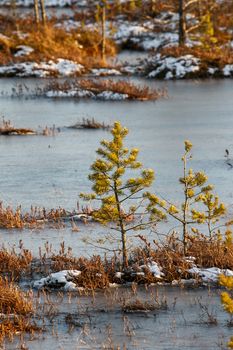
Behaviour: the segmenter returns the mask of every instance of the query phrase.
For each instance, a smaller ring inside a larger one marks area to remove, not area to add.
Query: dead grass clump
[[[5,120],[3,116],[0,125],[0,135],[7,135],[5,136],[12,135],[30,135],[35,134],[35,131],[31,129],[27,128],[15,128],[11,122],[10,120]]]
[[[150,302],[142,300],[138,298],[134,299],[136,300],[130,300],[124,301],[122,307],[122,311],[127,313],[138,312],[145,312],[154,311],[160,308],[158,304],[155,302]]]
[[[0,228],[11,229],[15,229],[13,228],[20,229],[29,228],[42,227],[43,224],[51,222],[51,223],[58,224],[62,226],[63,222],[63,219],[67,218],[70,214],[67,213],[65,209],[62,208],[47,210],[44,208],[41,209],[36,207],[32,207],[30,212],[22,213],[22,209],[19,205],[15,210],[9,206],[5,208],[2,202],[0,202]]]
[[[70,91],[77,91],[77,98],[80,98],[78,91],[83,90],[87,92],[91,92],[94,96],[98,97],[98,94],[109,92],[125,95],[127,96],[127,99],[144,101],[149,100],[157,100],[158,98],[167,97],[167,93],[165,89],[151,89],[150,87],[137,85],[132,82],[126,80],[98,79],[82,79],[80,80],[72,81],[68,80],[64,82],[52,81],[46,86],[42,92],[45,93],[49,91],[59,91],[68,93]],[[90,97],[87,93],[84,97]],[[104,99],[104,95],[100,97]],[[106,96],[106,100],[110,97]]]
[[[15,250],[9,251],[4,248],[0,250],[0,274],[3,275],[7,276],[10,280],[14,280],[19,279],[19,278],[22,274],[23,273],[30,268],[30,265],[32,261],[32,255],[30,251],[23,249],[22,249],[20,254],[16,254]]]
[[[24,332],[32,332],[39,328],[31,324],[30,319],[34,311],[33,308],[32,299],[29,294],[24,293],[16,286],[12,283],[7,280],[0,277],[0,343],[6,338],[12,339],[14,335]]]
[[[229,269],[233,270],[233,243],[231,239],[228,241],[226,240],[220,235],[215,236],[210,239],[204,235],[199,234],[198,236],[190,237],[190,241],[189,248],[187,254],[191,256],[195,257],[195,261],[197,265],[205,267],[217,267],[223,269]]]
[[[5,208],[2,203],[1,201],[0,204],[0,228],[5,228],[9,229],[16,228],[22,229],[24,227],[25,223],[22,217],[21,212],[21,207],[19,207],[15,210],[9,206]]]
[[[84,80],[79,81],[79,86],[83,89],[88,90],[94,93],[100,93],[106,91],[111,91],[115,93],[124,94],[128,95],[130,99],[143,100],[155,100],[161,97],[166,96],[166,91],[158,89],[151,89],[147,86],[140,86],[126,80],[118,80],[116,81],[111,79],[101,80],[95,80],[87,79],[89,80],[82,79]]]
[[[103,122],[102,123],[98,122],[93,118],[92,119],[86,118],[82,118],[82,122],[78,122],[75,124],[71,126],[69,126],[69,128],[76,129],[89,129],[93,130],[100,129],[107,130],[110,128],[110,125],[108,125]]]
[[[29,299],[29,296],[22,292],[16,285],[1,277],[0,278],[0,313],[8,315],[10,314],[23,315],[27,315],[33,312],[33,309],[32,300]]]
[[[183,248],[182,243],[174,233],[168,236],[165,241],[161,244],[155,241],[153,245],[150,243],[143,237],[142,238],[145,245],[143,248],[137,248],[133,253],[133,260],[146,263],[150,259],[158,263],[162,268],[164,275],[164,281],[171,282],[174,280],[186,279],[190,277],[187,271],[191,268],[193,263],[202,268],[217,267],[221,269],[229,269],[233,270],[233,242],[231,236],[230,231],[227,231],[227,239],[218,234],[210,238],[198,232],[196,235],[189,235],[187,243],[187,252],[185,257],[183,254]]]
[[[80,275],[72,280],[75,283],[80,287],[93,290],[98,288],[102,289],[108,287],[110,282],[111,282],[111,278],[114,274],[114,270],[112,269],[111,265],[103,261],[100,256],[94,256],[90,259],[84,258],[83,257],[79,258],[74,258],[70,256],[64,255],[66,256],[61,256],[57,255],[52,257],[53,264],[52,265],[52,271],[59,271],[65,269],[76,269],[81,271]]]

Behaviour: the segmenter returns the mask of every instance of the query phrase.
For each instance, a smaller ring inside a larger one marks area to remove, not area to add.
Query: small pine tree
[[[150,200],[150,209],[155,205],[160,207],[168,215],[172,217],[182,225],[183,231],[182,239],[183,243],[183,249],[184,255],[186,254],[188,237],[188,226],[192,224],[202,224],[206,223],[208,227],[210,239],[214,228],[212,228],[212,224],[217,222],[221,216],[225,214],[226,210],[224,204],[219,202],[218,197],[211,192],[214,186],[210,185],[204,186],[208,179],[204,172],[194,172],[191,168],[187,170],[187,162],[192,159],[191,151],[192,149],[192,143],[187,140],[184,143],[185,152],[182,158],[183,166],[183,175],[179,180],[179,181],[183,188],[184,201],[179,208],[177,206],[166,200],[161,200],[158,196],[154,195],[148,194],[147,198]],[[196,203],[204,204],[205,211],[200,211],[195,208]]]
[[[128,268],[128,259],[127,234],[133,230],[141,230],[147,228],[166,216],[154,206],[149,215],[148,214],[150,208],[144,203],[146,199],[145,194],[141,192],[146,188],[150,187],[154,179],[154,172],[151,168],[142,170],[142,165],[137,159],[139,150],[135,148],[130,150],[124,146],[123,142],[128,133],[128,129],[121,126],[120,122],[115,122],[111,132],[113,138],[111,141],[101,140],[101,147],[96,151],[99,157],[94,162],[91,167],[91,173],[88,178],[93,182],[92,190],[94,192],[88,195],[84,194],[79,195],[86,200],[94,199],[98,199],[102,202],[100,208],[93,213],[93,218],[102,224],[107,225],[120,233],[121,248],[124,271]],[[127,178],[126,173],[135,170],[140,170],[140,176]]]

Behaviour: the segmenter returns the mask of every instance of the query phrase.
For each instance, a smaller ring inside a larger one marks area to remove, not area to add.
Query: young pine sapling
[[[124,140],[128,133],[128,129],[121,126],[120,122],[115,122],[111,132],[113,138],[111,141],[101,140],[101,146],[97,151],[98,157],[91,166],[91,173],[88,178],[93,182],[92,190],[94,192],[88,195],[81,193],[81,197],[87,200],[95,199],[100,200],[101,206],[93,214],[94,219],[102,224],[111,226],[110,228],[120,233],[121,251],[124,271],[128,268],[128,257],[127,236],[129,231],[145,229],[154,224],[159,220],[163,219],[165,216],[155,205],[152,210],[146,203],[147,199],[143,190],[151,186],[154,179],[154,171],[151,169],[142,169],[142,165],[137,159],[139,150],[135,148],[130,150],[124,146]],[[136,177],[128,177],[127,173],[140,170]]]

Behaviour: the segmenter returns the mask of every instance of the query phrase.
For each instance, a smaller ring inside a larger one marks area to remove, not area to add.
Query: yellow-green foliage
[[[208,178],[204,172],[194,172],[191,168],[187,169],[187,162],[192,159],[191,151],[192,149],[192,143],[187,140],[184,143],[184,155],[182,156],[183,168],[183,176],[178,180],[182,186],[184,199],[182,205],[176,205],[167,200],[161,200],[157,195],[146,195],[150,202],[148,209],[157,211],[157,208],[153,209],[155,205],[160,207],[167,216],[171,216],[181,224],[183,228],[183,235],[184,253],[186,252],[186,248],[188,235],[188,225],[201,224],[207,224],[210,238],[213,232],[212,224],[216,223],[223,214],[224,216],[226,209],[223,203],[219,203],[218,197],[212,193],[213,187],[212,185],[206,185]],[[198,203],[203,205],[203,210],[198,210],[196,204]]]
[[[222,292],[221,295],[221,301],[225,310],[232,316],[233,314],[233,294],[232,296],[233,288],[233,277],[231,276],[229,276],[221,275],[219,280],[220,284],[228,289],[228,292]],[[232,336],[230,340],[228,343],[228,347],[232,349],[233,349],[233,338]]]
[[[217,40],[215,36],[213,23],[211,19],[211,16],[209,12],[208,12],[202,17],[202,21],[203,25],[202,24],[203,29],[203,33],[201,41],[202,41],[202,45],[206,48],[210,48],[208,47],[212,44],[216,44],[217,42]]]
[[[91,166],[91,173],[89,177],[93,184],[92,188],[93,192],[89,195],[81,194],[81,197],[87,200],[94,199],[100,200],[100,208],[93,213],[94,218],[101,223],[105,225],[109,223],[114,225],[114,229],[121,233],[121,237],[123,260],[123,266],[127,267],[128,262],[127,255],[127,250],[126,233],[131,230],[144,229],[159,219],[164,218],[164,214],[154,206],[150,216],[144,217],[148,212],[148,207],[143,203],[146,199],[145,193],[139,193],[146,188],[150,187],[154,179],[154,171],[151,169],[142,169],[142,165],[137,159],[139,150],[136,147],[130,150],[124,146],[124,140],[128,133],[128,129],[121,126],[120,122],[115,122],[111,132],[113,138],[111,141],[101,140],[101,146],[97,151],[98,157]],[[127,172],[132,173],[135,169],[138,176],[127,178]]]

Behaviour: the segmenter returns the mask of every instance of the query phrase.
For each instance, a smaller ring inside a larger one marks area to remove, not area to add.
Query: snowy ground
[[[49,76],[74,76],[79,75],[84,72],[85,68],[81,65],[72,61],[63,59],[58,59],[56,62],[52,61],[38,63],[34,62],[27,62],[11,64],[6,66],[0,66],[0,76],[8,76],[29,77],[36,77],[43,78]]]
[[[60,289],[64,291],[76,291],[82,288],[78,284],[78,277],[83,273],[78,270],[63,270],[55,273],[52,273],[46,277],[42,278],[38,280],[33,283],[33,287],[36,289],[48,288],[53,289]],[[182,279],[181,282],[175,280],[171,282],[172,285],[176,285],[180,283],[185,284],[200,282],[204,285],[213,284],[217,284],[219,279],[220,275],[230,276],[233,277],[233,271],[228,269],[221,269],[216,267],[206,268],[199,268],[194,263],[191,269],[187,270],[192,277],[186,280]],[[163,270],[155,261],[152,261],[147,263],[149,264],[139,266],[136,270],[132,269],[131,272],[131,276],[145,276],[145,270],[149,270],[158,280],[159,284],[163,283],[163,279],[164,275]],[[124,277],[124,273],[118,271],[115,274],[115,280],[116,278],[120,284],[123,277]],[[114,283],[109,285],[112,287],[120,285],[115,283]],[[125,283],[126,281],[122,282]]]
[[[209,66],[203,65],[200,59],[191,55],[180,56],[178,58],[170,56],[161,56],[159,53],[135,64],[131,65],[127,63],[120,66],[118,63],[117,68],[94,68],[88,71],[83,65],[69,60],[61,59],[54,61],[43,62],[39,63],[26,61],[21,63],[10,64],[5,66],[0,66],[0,77],[14,76],[21,77],[35,77],[42,78],[52,76],[65,77],[80,76],[85,74],[91,76],[118,76],[122,75],[133,76],[145,76],[149,78],[165,79],[165,80],[201,77],[218,77],[229,78],[233,77],[233,65],[231,64],[226,65],[221,69],[210,64]],[[48,97],[70,97],[74,96],[83,98],[86,92],[74,91],[73,90],[68,93],[54,92],[49,92]],[[22,46],[16,54],[21,57],[21,52],[25,52],[26,48]],[[91,96],[89,92],[87,97],[96,97],[95,95]],[[26,52],[30,52],[28,47]],[[116,99],[113,95],[111,99]],[[127,96],[122,97],[124,100]]]
[[[213,63],[203,64],[200,59],[191,55],[186,55],[178,57],[168,56],[163,56],[159,53],[161,48],[172,47],[177,47],[178,43],[177,25],[178,21],[178,14],[171,12],[162,12],[156,18],[139,21],[129,21],[120,16],[111,21],[106,20],[106,36],[114,40],[119,47],[141,50],[154,55],[139,61],[136,65],[130,62],[115,66],[114,64],[107,68],[95,68],[88,70],[82,65],[76,62],[61,58],[56,61],[42,62],[38,63],[34,62],[30,62],[30,55],[33,51],[32,47],[22,45],[18,46],[14,56],[25,62],[14,63],[4,66],[0,66],[0,76],[37,77],[43,78],[50,76],[76,76],[86,74],[97,76],[140,75],[150,78],[165,79],[165,80],[174,79],[209,77],[218,77],[228,78],[233,77],[233,64],[228,64],[220,68]],[[83,27],[83,23],[67,17],[57,21],[55,26],[64,28],[68,31]],[[76,0],[44,0],[47,6],[66,6],[76,3]],[[85,22],[85,27],[91,31],[100,31],[100,24],[96,23],[92,21]],[[191,47],[195,45],[200,45],[198,38],[187,38],[187,46]],[[17,0],[17,5],[28,6],[32,5],[33,0]],[[91,6],[91,2],[84,1],[78,2],[79,6]],[[9,4],[11,0],[2,0],[0,5]],[[189,19],[195,24],[195,19],[188,15]],[[67,97],[67,94],[61,94],[55,97]],[[55,92],[51,92],[48,97],[55,96]],[[70,92],[70,96],[74,96],[76,92]],[[25,33],[16,33],[19,35],[28,35]],[[128,97],[124,96],[120,97],[124,99]],[[115,95],[110,98],[115,99]],[[231,41],[229,46],[233,45]]]

